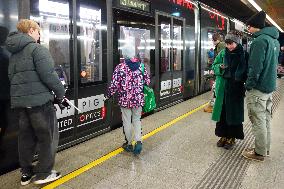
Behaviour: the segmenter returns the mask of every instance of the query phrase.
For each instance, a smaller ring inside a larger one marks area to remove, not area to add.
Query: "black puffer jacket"
[[[59,79],[54,69],[54,63],[48,49],[39,44],[35,42],[33,38],[26,34],[15,32],[9,34],[6,43],[7,48],[12,54],[10,58],[9,69],[9,77],[11,84],[10,92],[11,96],[11,108],[20,107],[31,107],[43,105],[49,101],[53,101],[52,90],[58,98],[63,98],[65,92],[64,88]]]
[[[9,94],[10,89],[8,75],[8,74],[9,56],[7,52],[5,52],[4,48],[0,47],[0,83],[1,81],[0,90],[0,100],[8,100],[10,98],[10,94]]]

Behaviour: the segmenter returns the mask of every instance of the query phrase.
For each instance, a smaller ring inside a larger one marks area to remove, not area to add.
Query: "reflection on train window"
[[[215,45],[214,45],[212,37],[214,33],[216,33],[220,34],[220,41],[223,41],[224,37],[224,36],[222,33],[222,31],[214,29],[207,29],[207,33],[203,32],[204,36],[203,38],[202,45],[202,53],[205,55],[201,57],[203,60],[201,65],[202,75],[207,77],[211,77],[210,73],[211,67],[214,61],[214,57],[216,56],[214,53]],[[206,34],[206,37],[205,35]]]
[[[6,27],[10,32],[16,30],[16,26],[18,21],[18,5],[17,7],[18,0],[0,0],[0,24],[2,27]],[[1,34],[0,36],[2,37],[3,35]]]
[[[208,31],[208,35],[207,48],[206,46],[207,52],[207,68],[210,69],[214,61],[214,48],[215,48],[212,37],[213,35],[213,33]],[[209,75],[209,72],[208,73]]]
[[[81,83],[87,83],[99,81],[102,81],[102,35],[101,31],[102,27],[101,22],[101,9],[80,7],[78,25],[80,29],[78,33],[79,45],[80,52],[81,56],[80,62],[81,66]]]
[[[150,49],[154,49],[154,45],[152,45],[155,41],[150,39],[150,30],[130,27],[120,26],[120,33],[119,46],[118,48],[120,53],[120,57],[123,58],[132,57],[136,56],[140,58],[142,63],[144,63],[149,74],[150,72]]]
[[[175,25],[173,27],[173,69],[176,70],[181,70],[182,62],[182,55],[183,43],[181,35],[182,35],[182,31],[181,33],[182,28],[181,26]]]
[[[35,15],[32,14],[31,18],[39,23],[41,28],[41,32],[40,43],[44,46],[48,48],[52,56],[55,63],[55,69],[59,76],[60,80],[70,85],[70,74],[69,41],[69,22],[70,24],[69,15],[69,7],[68,0],[58,2],[46,0],[39,0],[38,11],[34,10],[30,11],[38,13]]]
[[[168,23],[163,23],[162,21],[161,26],[161,69],[160,69],[162,73],[167,72],[165,71],[170,71],[170,51],[171,43],[170,28],[170,24]]]

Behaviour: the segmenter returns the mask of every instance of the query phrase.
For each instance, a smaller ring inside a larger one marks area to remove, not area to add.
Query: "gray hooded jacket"
[[[9,77],[11,85],[10,91],[11,97],[11,108],[24,107],[31,107],[43,105],[49,101],[53,101],[53,97],[52,90],[58,98],[63,98],[65,94],[64,88],[60,81],[58,76],[54,69],[54,62],[47,48],[35,42],[33,38],[26,34],[21,33],[17,32],[9,33],[6,43],[7,48],[12,54],[10,58],[9,69]]]

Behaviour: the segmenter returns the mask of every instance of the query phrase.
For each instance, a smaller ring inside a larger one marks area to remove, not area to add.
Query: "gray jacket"
[[[17,32],[9,33],[6,43],[7,48],[12,54],[10,58],[9,69],[8,73],[11,85],[10,91],[11,97],[11,108],[24,107],[31,107],[43,105],[49,101],[53,101],[54,99],[52,92],[53,91],[58,98],[63,98],[65,91],[63,86],[60,81],[58,76],[54,69],[54,62],[47,48],[35,42],[33,38],[26,34],[21,33]]]

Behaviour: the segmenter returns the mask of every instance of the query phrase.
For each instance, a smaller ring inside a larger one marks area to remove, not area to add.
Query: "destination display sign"
[[[119,0],[119,4],[122,6],[129,7],[127,8],[132,8],[144,11],[150,12],[150,3],[140,0]]]

